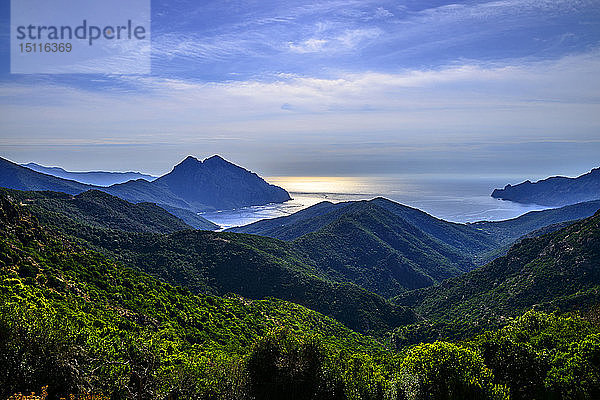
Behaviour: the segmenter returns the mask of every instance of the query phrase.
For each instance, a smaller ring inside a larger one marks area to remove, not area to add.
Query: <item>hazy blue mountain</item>
[[[507,185],[502,189],[495,189],[491,196],[495,198],[521,203],[526,203],[553,206],[562,206],[587,201],[600,199],[600,168],[596,168],[587,173],[576,178],[572,178],[557,176],[538,181],[534,183],[528,180],[517,185]]]
[[[511,243],[516,239],[523,236],[530,235],[541,230],[545,233],[561,228],[566,223],[570,223],[574,221],[592,216],[600,209],[600,200],[595,200],[542,211],[532,211],[516,218],[500,221],[486,221],[476,222],[468,225],[481,230],[493,236],[496,241],[503,246]]]
[[[166,206],[196,211],[190,203],[172,193],[166,188],[153,182],[149,182],[143,179],[133,180],[125,183],[113,185],[109,187],[96,187],[98,189],[133,203],[144,202],[156,203],[162,206]]]
[[[0,157],[0,186],[13,189],[22,190],[48,190],[73,194],[77,194],[96,187],[84,184],[75,181],[55,177],[50,175],[37,172],[12,162]]]
[[[132,180],[143,179],[148,181],[152,181],[156,179],[156,177],[138,172],[117,172],[99,171],[79,172],[67,171],[59,167],[47,167],[32,162],[21,165],[38,172],[65,179],[74,180],[81,183],[106,187],[114,184],[123,183]]]
[[[288,193],[282,188],[269,184],[256,174],[225,160],[219,156],[215,155],[202,161],[190,156],[174,167],[171,172],[157,179],[153,184],[162,187],[187,202],[196,210],[217,209],[231,209],[240,207],[273,203],[280,203],[291,199]]]
[[[287,201],[291,198],[284,189],[267,183],[256,174],[233,164],[217,156],[210,157],[202,162],[190,156],[173,168],[171,172],[151,182],[141,179],[133,180],[107,187],[88,185],[37,172],[0,158],[0,186],[20,190],[47,190],[63,192],[70,194],[77,194],[90,189],[98,189],[133,203],[148,202],[177,209],[189,210],[194,212],[221,209],[225,209]]]
[[[194,212],[221,209],[229,209],[247,206],[268,204],[286,201],[290,199],[289,195],[284,189],[267,183],[256,174],[229,162],[218,156],[214,156],[202,161],[190,156],[173,168],[171,172],[151,182],[140,179],[109,187],[104,190],[112,194],[132,202],[146,201],[177,208],[190,210]]]

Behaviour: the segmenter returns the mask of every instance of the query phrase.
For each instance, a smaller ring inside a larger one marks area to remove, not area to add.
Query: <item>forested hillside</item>
[[[353,332],[336,321],[301,306],[275,299],[251,300],[234,295],[223,297],[194,294],[185,288],[173,286],[115,262],[43,226],[24,208],[3,194],[0,198],[0,394],[5,398],[14,393],[47,390],[49,400],[61,397],[131,398],[238,399],[346,399],[367,400],[468,398],[473,399],[592,399],[600,395],[600,331],[597,313],[590,313],[586,320],[578,316],[557,316],[532,311],[511,321],[501,330],[491,330],[462,342],[435,342],[391,351],[375,339]],[[586,245],[597,228],[597,224],[582,223],[579,230],[566,232],[565,243]]]
[[[525,239],[511,248],[507,254],[482,267],[456,278],[450,279],[439,285],[407,293],[396,298],[397,304],[408,306],[424,319],[410,328],[402,328],[399,337],[405,336],[409,342],[434,339],[447,333],[470,332],[480,324],[502,325],[509,317],[517,315],[534,306],[539,309],[567,311],[575,309],[585,310],[600,303],[600,211],[593,216],[575,223],[558,231],[538,237]]]

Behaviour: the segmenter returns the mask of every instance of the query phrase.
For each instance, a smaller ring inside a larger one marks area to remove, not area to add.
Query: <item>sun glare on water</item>
[[[369,184],[368,178],[348,177],[330,177],[326,176],[316,177],[293,177],[285,176],[283,177],[270,177],[266,180],[271,183],[284,188],[290,192],[301,193],[337,193],[341,194],[358,193],[364,192]]]

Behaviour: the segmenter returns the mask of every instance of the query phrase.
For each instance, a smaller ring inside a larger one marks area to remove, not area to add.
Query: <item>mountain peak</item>
[[[188,203],[190,209],[197,210],[220,209],[231,209],[244,206],[255,205],[262,205],[274,202],[283,202],[290,199],[289,194],[283,189],[269,184],[256,174],[228,161],[218,155],[214,155],[201,161],[190,155],[179,164],[175,166],[171,172],[157,179],[156,184],[166,189],[172,194],[182,199]]]
[[[178,164],[179,165],[186,163],[186,164],[188,163],[201,162],[198,159],[191,155],[188,155],[183,161]]]
[[[217,154],[214,155],[205,159],[204,162],[211,160],[216,161],[218,160],[223,161],[227,161],[219,155]]]
[[[220,156],[218,155],[214,155],[206,159],[202,162],[209,165],[220,165],[218,164],[225,165],[236,165],[226,160]]]
[[[202,161],[191,155],[188,155],[185,159],[174,167],[177,168],[183,166],[199,166],[205,164],[211,165],[222,164],[228,164],[235,165],[218,155],[214,155],[205,159]]]
[[[193,156],[189,155],[183,160],[179,163],[173,167],[173,171],[189,170],[194,168],[195,166],[203,164],[202,163],[202,162]]]

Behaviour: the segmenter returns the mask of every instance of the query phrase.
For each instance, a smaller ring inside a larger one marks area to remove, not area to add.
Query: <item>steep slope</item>
[[[525,239],[511,248],[507,255],[462,276],[448,280],[439,285],[407,293],[395,299],[398,304],[410,306],[427,319],[451,321],[457,318],[468,321],[485,319],[495,320],[518,314],[533,306],[565,310],[574,309],[584,309],[600,302],[600,211],[593,216],[575,223],[556,232],[539,237]]]
[[[289,194],[282,188],[269,184],[257,175],[243,168],[229,162],[216,155],[203,161],[190,156],[179,164],[169,173],[156,180],[154,184],[165,188],[169,191],[187,202],[196,210],[217,209],[231,209],[246,206],[283,202],[290,199]]]
[[[516,218],[500,221],[480,221],[468,225],[474,227],[490,235],[499,245],[507,245],[511,243],[516,239],[544,228],[571,222],[592,216],[600,209],[600,199],[595,201],[583,202],[554,209],[550,209],[541,211],[532,211]]]
[[[432,216],[418,209],[397,203],[384,198],[374,198],[372,202],[414,225],[435,239],[473,258],[475,263],[478,263],[478,257],[482,254],[497,246],[495,237],[480,231],[474,230],[467,225],[458,223],[448,222]]]
[[[18,390],[38,390],[41,385],[50,385],[50,396],[69,393],[86,393],[91,388],[115,394],[119,397],[157,396],[175,388],[193,390],[197,393],[218,388],[209,386],[210,378],[222,373],[241,354],[248,353],[257,338],[280,326],[304,335],[315,335],[338,351],[382,353],[383,349],[372,339],[350,331],[338,322],[300,306],[275,299],[252,301],[234,296],[226,298],[191,294],[188,290],[166,284],[145,274],[118,264],[97,253],[87,250],[37,223],[25,209],[19,207],[4,195],[0,195],[0,358],[0,394],[7,396]]]
[[[570,178],[558,176],[549,178],[532,183],[528,180],[524,182],[513,186],[509,184],[502,189],[495,189],[491,196],[497,198],[522,203],[528,203],[552,206],[562,206],[587,201],[600,199],[600,168],[596,168],[585,174],[575,178]]]
[[[345,212],[344,210],[351,202],[332,203],[324,201],[289,215],[275,218],[262,220],[243,226],[230,228],[226,230],[231,232],[252,234],[270,237],[288,241],[293,240],[303,235],[314,232],[339,218]]]
[[[550,226],[558,227],[562,224],[591,216],[600,208],[600,201],[585,202],[560,208],[529,212],[519,217],[502,221],[482,221],[465,224],[454,223],[438,219],[420,210],[400,204],[384,198],[376,198],[369,201],[383,208],[412,224],[435,239],[447,244],[471,259],[474,264],[481,265],[502,254],[517,239]],[[245,226],[227,229],[228,231],[261,235],[286,240],[293,240],[303,235],[317,231],[346,214],[355,202],[336,203],[323,202],[287,216],[259,221]]]
[[[26,207],[40,220],[65,234],[83,241],[92,248],[171,283],[184,285],[196,293],[224,294],[232,292],[248,297],[259,299],[271,296],[292,301],[322,312],[339,320],[356,330],[383,332],[391,328],[413,320],[412,314],[402,307],[393,306],[383,298],[353,284],[336,281],[315,267],[310,259],[288,243],[257,236],[186,230],[167,235],[161,234],[128,232],[115,229],[108,229],[102,224],[87,223],[85,218],[81,218],[80,210],[64,207],[54,211],[53,202],[46,203],[46,207],[35,206],[35,201]],[[14,191],[16,199],[27,198],[28,192]],[[45,194],[35,192],[39,197]],[[128,225],[136,225],[131,220]],[[58,197],[66,195],[53,194]]]
[[[158,204],[181,209],[194,210],[193,206],[188,202],[172,193],[166,188],[160,185],[156,185],[155,182],[149,182],[143,179],[140,179],[120,184],[116,184],[109,187],[97,187],[95,188],[127,201],[134,203],[145,202]]]
[[[90,190],[74,196],[58,192],[38,191],[19,191],[7,189],[0,189],[0,192],[8,194],[30,208],[44,210],[36,213],[43,223],[53,224],[57,218],[70,218],[86,225],[133,232],[171,233],[181,230],[192,229],[202,229],[213,230],[219,228],[214,224],[196,215],[197,225],[192,227],[179,218],[171,214],[159,206],[149,203],[143,203],[133,204],[119,198],[97,190]]]
[[[222,295],[232,292],[247,297],[256,299],[274,297],[298,303],[339,320],[352,329],[363,332],[371,331],[380,333],[392,327],[412,321],[412,314],[402,307],[393,307],[385,299],[354,284],[337,282],[319,270],[303,255],[294,250],[289,244],[273,239],[229,233],[214,233],[203,231],[183,231],[168,235],[130,234],[98,230],[80,231],[76,234],[101,250],[123,262],[174,284],[184,285],[196,293],[207,293]]]
[[[433,238],[471,255],[476,255],[494,248],[496,244],[493,238],[479,230],[471,228],[464,224],[453,223],[438,219],[420,210],[400,204],[384,198],[378,197],[367,202],[384,209],[418,228]],[[245,226],[227,229],[229,231],[243,233],[249,233],[277,238],[283,240],[293,240],[309,233],[315,232],[349,213],[356,212],[355,205],[365,203],[364,202],[346,202],[334,204],[329,202],[323,202],[287,216],[266,220],[262,220]]]
[[[220,226],[190,210],[181,208],[174,207],[163,204],[161,204],[160,207],[166,210],[166,211],[182,220],[187,224],[191,226],[195,229],[208,230],[217,230],[221,228]],[[152,204],[150,203],[142,203],[145,204]]]
[[[457,249],[438,240],[407,221],[372,202],[355,202],[344,209],[344,214],[333,222],[315,232],[304,235],[292,242],[295,248],[299,249],[308,255],[318,267],[341,281],[350,281],[385,296],[391,296],[402,291],[431,285],[435,282],[466,272],[473,265],[471,260]]]
[[[80,183],[75,181],[63,179],[48,175],[36,172],[28,168],[26,168],[0,157],[0,187],[3,187],[20,190],[49,190],[71,194],[77,194],[95,187]]]
[[[157,177],[137,172],[119,172],[97,171],[79,172],[67,171],[59,167],[47,167],[32,162],[21,165],[34,171],[61,178],[75,181],[86,184],[100,186],[110,186],[114,184],[123,183],[132,180],[143,179],[149,181],[153,181]]]

